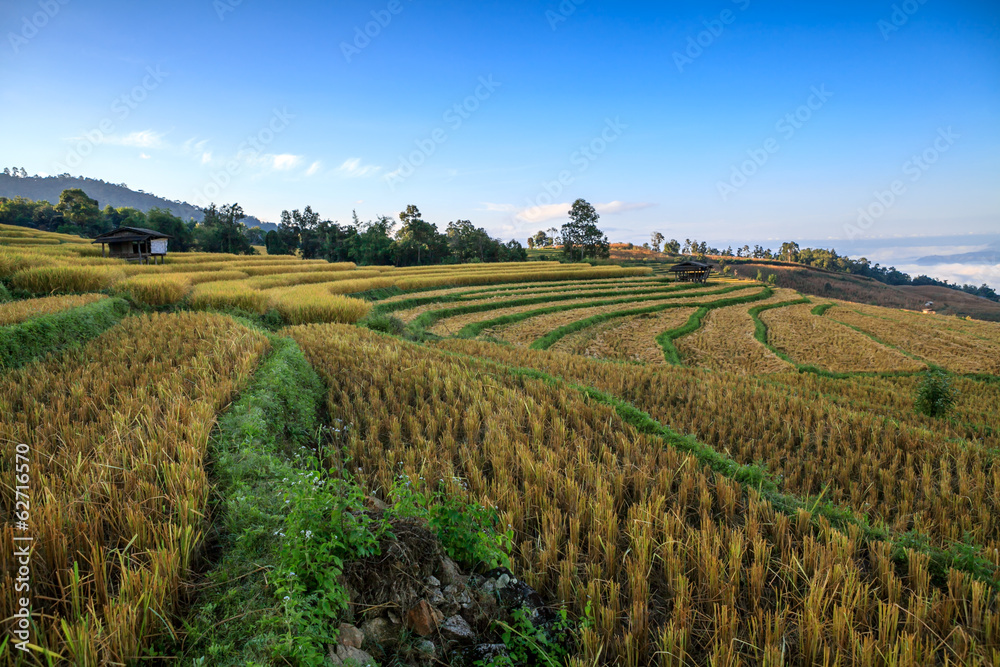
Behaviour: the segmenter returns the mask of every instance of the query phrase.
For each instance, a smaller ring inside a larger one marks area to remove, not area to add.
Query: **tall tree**
[[[202,250],[209,252],[214,252],[251,255],[255,252],[246,235],[247,229],[242,220],[246,217],[241,207],[237,204],[227,205],[219,208],[213,203],[204,212],[204,217],[196,232],[198,243]]]
[[[171,249],[180,252],[185,252],[191,250],[194,244],[193,225],[186,223],[179,217],[164,209],[153,207],[146,215],[146,224],[152,229],[168,235],[172,237],[169,243]]]
[[[434,263],[443,259],[449,253],[447,237],[439,233],[436,225],[423,220],[417,206],[410,204],[399,216],[402,225],[396,235],[396,243],[397,263],[404,265],[411,264],[415,258],[415,264]]]
[[[66,230],[87,237],[94,237],[110,228],[102,219],[97,201],[89,197],[81,188],[71,188],[63,191],[60,196],[60,201],[55,208],[62,215],[65,225],[71,228]]]
[[[663,234],[655,230],[651,235],[651,247],[654,252],[659,253],[661,245],[665,238]]]
[[[577,199],[573,204],[569,212],[570,219],[562,228],[561,232],[564,255],[572,259],[582,260],[587,257],[602,258],[608,257],[610,253],[610,245],[606,237],[597,226],[599,216],[593,206],[582,199]]]

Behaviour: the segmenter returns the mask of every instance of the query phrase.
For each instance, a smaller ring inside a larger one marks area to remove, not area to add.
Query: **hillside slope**
[[[115,208],[130,207],[146,212],[153,208],[165,209],[184,220],[194,219],[201,222],[204,213],[200,207],[179,200],[170,200],[148,193],[133,190],[124,184],[116,184],[92,178],[68,176],[54,176],[44,177],[38,176],[16,177],[0,174],[0,197],[14,198],[18,196],[37,201],[44,200],[54,204],[58,202],[61,194],[66,189],[79,188],[92,198],[97,200],[101,209],[108,205]],[[248,216],[243,222],[250,228],[259,226],[267,232],[277,227],[272,223],[265,223],[252,216]]]

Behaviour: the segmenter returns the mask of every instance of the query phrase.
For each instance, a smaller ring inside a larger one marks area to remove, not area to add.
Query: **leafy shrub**
[[[4,285],[0,282],[0,303],[9,301],[13,298],[10,293]]]
[[[951,386],[950,380],[947,374],[939,370],[931,370],[926,373],[922,382],[918,389],[915,407],[917,411],[931,417],[942,417],[949,411],[956,401],[956,392]]]
[[[495,509],[471,503],[463,499],[457,489],[450,489],[444,481],[440,482],[436,490],[422,489],[408,477],[402,475],[391,490],[391,497],[396,500],[391,512],[397,517],[418,517],[427,520],[429,529],[436,534],[449,557],[456,561],[473,567],[483,565],[488,569],[501,565],[509,567],[510,563],[508,554],[513,547],[513,530],[502,530],[499,514]]]
[[[376,315],[364,321],[364,325],[369,329],[380,332],[398,336],[403,335],[405,329],[405,325],[399,318],[384,314]]]

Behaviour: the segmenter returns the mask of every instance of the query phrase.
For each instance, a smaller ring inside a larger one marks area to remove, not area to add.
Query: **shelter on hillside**
[[[671,267],[668,270],[673,273],[679,282],[707,282],[712,270],[712,266],[706,263],[695,261],[685,261]]]
[[[112,231],[99,235],[92,243],[100,243],[102,247],[102,257],[118,258],[141,263],[149,263],[150,258],[155,265],[157,258],[162,265],[168,249],[168,241],[171,236],[158,231],[134,227],[120,227]]]

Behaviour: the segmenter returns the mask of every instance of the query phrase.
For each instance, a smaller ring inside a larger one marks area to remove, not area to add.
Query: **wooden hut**
[[[685,261],[667,269],[674,273],[676,280],[680,282],[707,282],[712,270],[712,266],[706,263],[694,261]]]
[[[173,237],[157,231],[134,227],[120,227],[112,231],[99,235],[92,243],[100,243],[102,247],[102,257],[118,258],[141,263],[149,263],[151,258],[153,263],[163,263],[168,247],[168,240]]]

